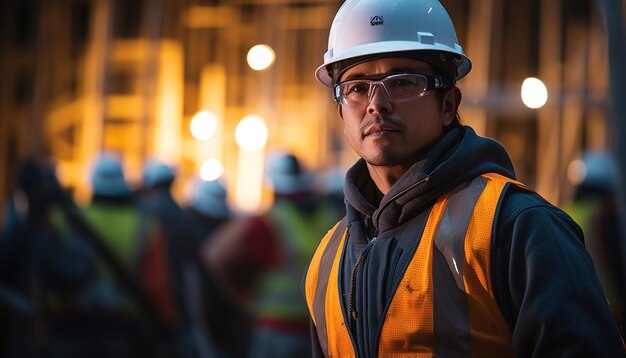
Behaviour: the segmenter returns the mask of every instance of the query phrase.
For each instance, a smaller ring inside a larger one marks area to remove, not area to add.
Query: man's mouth
[[[378,136],[386,134],[397,131],[397,129],[391,126],[387,125],[374,125],[370,127],[364,132],[364,137],[371,136]]]

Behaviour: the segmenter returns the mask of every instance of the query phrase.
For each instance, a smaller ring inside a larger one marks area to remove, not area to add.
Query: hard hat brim
[[[389,57],[393,57],[393,53],[415,51],[440,51],[448,54],[454,58],[458,58],[459,62],[456,67],[457,71],[455,80],[460,80],[470,72],[472,65],[468,57],[458,51],[452,51],[449,46],[437,44],[426,47],[416,46],[416,42],[412,41],[385,41],[365,44],[353,47],[338,55],[330,59],[328,51],[325,56],[325,63],[321,65],[316,69],[315,76],[319,82],[328,87],[333,87],[333,80],[327,69],[328,66],[341,61],[357,57],[369,56],[376,57],[380,57],[380,55],[389,54]]]

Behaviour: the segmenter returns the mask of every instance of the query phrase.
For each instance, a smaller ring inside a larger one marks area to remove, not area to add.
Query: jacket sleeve
[[[495,296],[511,327],[515,355],[520,357],[569,356],[619,357],[626,356],[617,325],[610,311],[591,259],[584,246],[582,232],[578,225],[566,214],[537,195],[512,187],[500,205],[495,228],[492,273]]]
[[[325,356],[323,352],[318,338],[317,331],[312,319],[311,318],[310,323],[311,340],[312,348],[312,357],[315,358],[324,358]]]

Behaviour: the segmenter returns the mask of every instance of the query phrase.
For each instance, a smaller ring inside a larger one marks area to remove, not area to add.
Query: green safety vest
[[[276,203],[264,219],[274,233],[275,241],[281,252],[282,259],[279,265],[266,274],[261,281],[259,294],[255,310],[257,318],[267,318],[299,322],[308,322],[309,316],[301,288],[301,281],[307,266],[321,238],[336,221],[336,216],[330,207],[319,205],[313,212],[306,214],[302,213],[295,205],[287,201],[282,201]]]

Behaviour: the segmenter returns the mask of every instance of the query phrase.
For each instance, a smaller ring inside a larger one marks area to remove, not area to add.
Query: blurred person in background
[[[471,127],[461,124],[458,110],[463,95],[456,83],[471,71],[471,62],[459,44],[452,20],[438,0],[347,0],[338,11],[330,28],[328,49],[315,77],[329,89],[329,97],[335,100],[347,142],[360,158],[347,172],[344,185],[346,216],[323,238],[309,266],[305,281],[305,292],[311,316],[314,356],[364,357],[413,356],[482,356],[486,357],[573,356],[624,357],[624,347],[590,257],[584,246],[582,230],[567,214],[518,181],[507,151],[495,140],[477,135]]]
[[[586,151],[569,166],[569,173],[577,184],[572,202],[563,207],[581,227],[584,233],[586,246],[593,260],[599,277],[611,309],[624,337],[624,310],[626,306],[626,281],[621,273],[625,258],[622,256],[625,238],[620,221],[620,213],[617,200],[619,196],[618,189],[618,170],[613,156],[605,151]]]
[[[227,187],[223,180],[219,179],[206,181],[200,178],[196,178],[191,185],[188,205],[185,210],[194,222],[193,227],[196,232],[195,237],[202,241],[212,233],[219,227],[225,224],[234,218],[235,214],[228,203],[227,198]]]
[[[201,282],[196,288],[202,294],[202,300],[197,307],[197,317],[204,320],[209,339],[214,349],[215,357],[244,357],[247,350],[247,343],[249,339],[251,319],[248,313],[242,310],[217,288],[213,275],[205,268],[211,266],[205,249],[200,250],[200,259],[203,264],[200,271]],[[224,181],[220,179],[207,181],[197,178],[192,181],[190,188],[190,197],[186,210],[191,217],[195,240],[201,248],[209,246],[215,232],[235,218],[235,214],[228,204],[227,197],[227,187]]]
[[[140,265],[141,269],[139,274],[151,298],[155,300],[157,307],[175,335],[176,356],[181,357],[201,357],[209,355],[212,349],[207,339],[207,335],[197,303],[203,300],[198,288],[200,284],[199,244],[196,237],[195,224],[191,217],[175,200],[172,195],[172,187],[177,175],[173,166],[155,158],[150,158],[143,168],[143,186],[140,197],[144,229],[159,233],[155,235],[141,235],[150,240],[142,244]]]
[[[68,211],[76,209],[74,203],[61,187],[57,179],[54,166],[48,161],[36,159],[29,159],[22,162],[17,172],[16,187],[7,205],[5,228],[0,237],[0,357],[32,357],[36,356],[57,357],[55,337],[68,338],[65,332],[59,332],[54,323],[57,316],[65,313],[58,310],[64,306],[92,280],[96,271],[94,262],[81,251],[83,243],[61,235],[57,218],[66,216]]]
[[[218,231],[207,249],[208,263],[219,288],[245,312],[250,312],[253,320],[251,339],[247,357],[303,357],[311,354],[306,303],[301,292],[302,275],[321,237],[338,218],[335,209],[327,202],[320,199],[320,194],[316,191],[314,174],[305,169],[299,159],[290,152],[274,151],[268,155],[266,175],[274,191],[274,202],[267,212],[233,221],[222,230]]]
[[[345,172],[339,169],[333,168],[325,172],[324,175],[320,176],[320,181],[319,188],[324,200],[326,200],[336,209],[338,219],[345,216],[345,201],[343,186],[345,176]]]
[[[90,175],[92,194],[89,204],[81,209],[81,216],[84,221],[82,235],[90,237],[93,244],[90,251],[92,257],[98,264],[98,276],[82,292],[78,302],[82,315],[73,322],[68,322],[64,330],[76,329],[76,335],[82,335],[83,339],[68,346],[65,354],[78,356],[125,357],[137,357],[152,356],[162,342],[167,319],[159,309],[141,281],[140,274],[147,244],[151,241],[151,237],[159,235],[157,225],[150,225],[145,222],[135,196],[127,183],[123,166],[122,156],[106,152],[98,154],[95,158]]]

